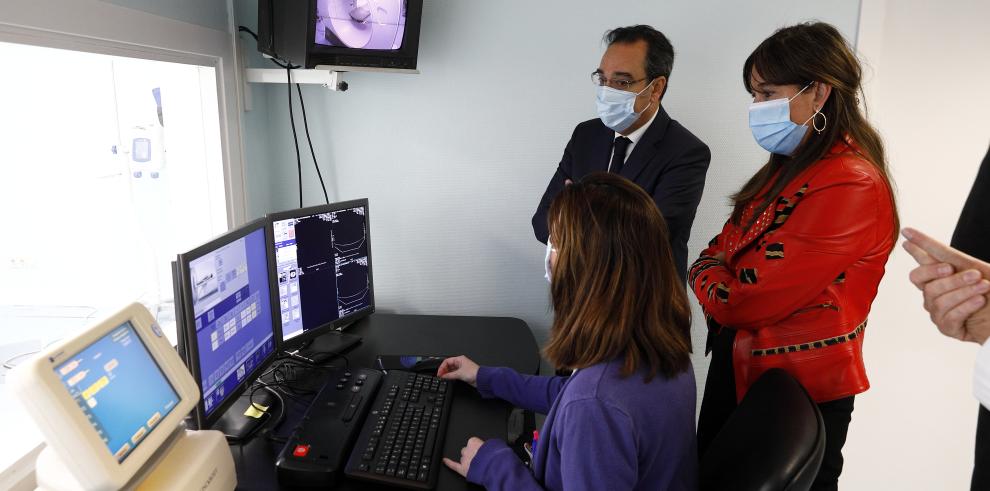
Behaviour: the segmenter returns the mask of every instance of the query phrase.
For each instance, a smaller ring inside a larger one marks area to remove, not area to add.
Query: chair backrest
[[[809,489],[819,470],[825,450],[825,432],[823,420],[817,406],[798,381],[781,369],[771,369],[764,373],[752,386],[710,445],[700,464],[700,490],[766,491],[777,490],[797,491]]]

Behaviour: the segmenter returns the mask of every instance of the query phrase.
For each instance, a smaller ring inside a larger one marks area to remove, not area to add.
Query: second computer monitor
[[[180,276],[183,336],[186,362],[201,388],[202,401],[195,413],[199,428],[211,427],[274,357],[278,346],[273,314],[273,301],[265,235],[267,221],[257,220],[222,236],[179,257],[177,262]]]
[[[328,205],[305,208],[270,215],[271,227],[268,237],[275,254],[272,260],[273,282],[277,284],[279,303],[278,308],[283,342],[291,340],[292,344],[301,343],[335,328],[368,315],[374,311],[374,300],[367,198]]]

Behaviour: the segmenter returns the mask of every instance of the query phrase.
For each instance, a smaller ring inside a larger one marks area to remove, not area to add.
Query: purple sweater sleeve
[[[503,440],[497,439],[489,439],[481,446],[472,461],[468,470],[467,480],[485,487],[488,491],[507,490],[540,490],[544,489],[527,466],[519,459]]]
[[[559,472],[564,490],[632,489],[638,481],[637,454],[637,438],[630,418],[626,413],[596,399],[584,399],[571,402],[560,410],[555,427],[559,432],[555,443],[559,451]],[[501,440],[493,439],[485,442],[471,462],[467,478],[471,482],[482,485],[489,490],[539,490],[545,488]],[[548,469],[553,463],[547,462]]]
[[[476,383],[479,393],[486,398],[497,398],[502,399],[520,408],[546,414],[550,408],[566,381],[568,377],[554,377],[522,375],[512,369],[499,367],[480,367],[477,376]]]

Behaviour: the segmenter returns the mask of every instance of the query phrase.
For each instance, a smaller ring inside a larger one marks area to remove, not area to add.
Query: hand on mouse
[[[445,359],[440,366],[437,373],[438,377],[445,380],[459,380],[467,383],[476,388],[476,381],[479,368],[479,365],[468,358],[464,355]]]

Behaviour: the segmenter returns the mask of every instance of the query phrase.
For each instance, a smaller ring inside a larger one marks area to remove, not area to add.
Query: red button
[[[296,446],[292,454],[297,457],[304,457],[308,454],[310,447],[309,445],[303,445],[301,444]]]

